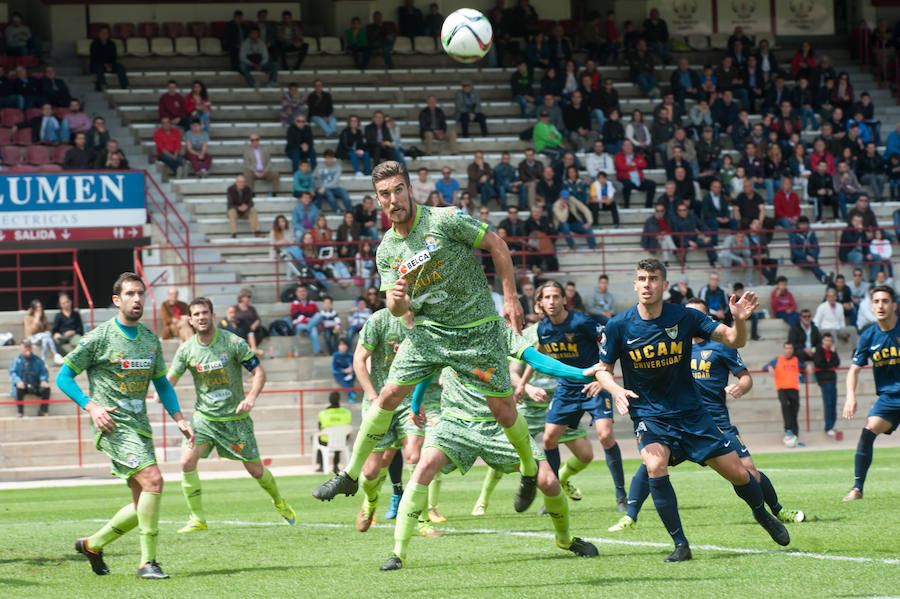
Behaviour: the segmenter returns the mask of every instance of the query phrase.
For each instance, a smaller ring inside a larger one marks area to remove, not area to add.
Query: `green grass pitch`
[[[685,598],[862,597],[900,595],[900,449],[877,449],[863,501],[841,503],[852,481],[853,451],[756,455],[758,466],[769,474],[785,506],[805,510],[815,521],[788,525],[793,543],[784,551],[770,540],[726,482],[709,470],[687,464],[671,470],[685,529],[694,549],[694,561],[677,564],[662,563],[671,545],[649,498],[636,530],[611,534],[605,529],[619,518],[606,465],[600,460],[573,479],[586,495],[582,502],[570,502],[573,533],[594,540],[600,551],[599,559],[576,558],[554,546],[549,519],[535,515],[541,497],[527,514],[516,514],[511,507],[517,475],[502,479],[484,517],[470,516],[485,470],[479,467],[463,478],[456,473],[445,476],[440,509],[448,519],[441,539],[413,538],[405,570],[383,573],[377,567],[391,553],[393,525],[382,520],[386,499],[379,505],[377,526],[362,535],[353,526],[362,495],[321,504],[309,494],[323,476],[283,477],[277,482],[298,513],[297,527],[282,525],[267,496],[250,478],[204,482],[204,501],[211,530],[189,535],[176,535],[187,514],[179,484],[167,483],[163,497],[158,560],[172,577],[169,581],[139,581],[134,578],[140,551],[136,531],[106,548],[106,560],[113,574],[102,578],[92,574],[86,560],[72,550],[75,538],[91,533],[129,499],[125,485],[0,491],[0,597],[88,597],[259,598],[500,597],[670,597]],[[626,461],[626,478],[638,464]]]

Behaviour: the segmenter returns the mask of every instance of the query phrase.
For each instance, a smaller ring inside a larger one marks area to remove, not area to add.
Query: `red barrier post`
[[[299,394],[299,400],[300,422],[300,442],[301,456],[305,456],[305,430],[304,423],[305,425],[304,412],[304,391],[300,389]]]

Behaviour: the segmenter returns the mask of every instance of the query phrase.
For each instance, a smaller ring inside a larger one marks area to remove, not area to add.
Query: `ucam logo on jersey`
[[[428,250],[424,250],[416,254],[410,258],[402,262],[399,267],[400,276],[404,276],[417,268],[422,266],[431,260],[431,255]]]

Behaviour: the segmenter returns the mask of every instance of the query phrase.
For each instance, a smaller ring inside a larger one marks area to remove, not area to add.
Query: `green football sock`
[[[271,496],[273,503],[278,504],[282,502],[283,500],[274,477],[269,469],[265,468],[264,467],[262,476],[257,481],[262,488]]]
[[[536,476],[538,468],[532,452],[530,435],[527,422],[522,414],[518,412],[517,419],[511,428],[504,428],[505,434],[519,456],[521,461],[521,473],[526,476]]]
[[[137,504],[137,519],[140,537],[141,553],[141,565],[156,561],[156,554],[158,539],[158,526],[160,511],[161,493],[142,491]]]
[[[406,487],[399,506],[394,536],[395,541],[394,554],[405,560],[407,547],[419,520],[419,517],[424,510],[427,502],[428,489],[426,485],[410,482]]]
[[[190,510],[190,517],[192,521],[206,522],[205,515],[202,506],[202,493],[201,484],[198,472],[197,470],[190,472],[183,472],[182,488],[185,498]]]
[[[491,495],[499,481],[503,477],[503,473],[492,468],[488,468],[483,483],[480,495],[477,502],[478,504],[487,505]]]
[[[544,503],[546,510],[552,521],[555,532],[557,544],[563,548],[567,548],[571,542],[572,537],[569,531],[569,510],[566,495],[560,492],[557,496],[552,496],[544,495]]]
[[[389,426],[394,412],[382,409],[376,406],[371,406],[366,412],[355,441],[351,457],[345,472],[353,479],[358,479],[364,463],[377,444],[383,437]]]
[[[589,464],[579,460],[576,456],[571,455],[560,471],[559,479],[561,483],[567,480],[572,476],[584,470]]]
[[[103,549],[106,545],[118,539],[129,531],[135,528],[138,522],[136,513],[133,502],[130,502],[122,508],[98,531],[87,539],[87,544],[90,549],[98,551]]]
[[[439,498],[442,482],[442,476],[441,472],[437,472],[432,481],[428,486],[428,505],[429,509],[438,507],[439,502]]]
[[[377,500],[387,474],[387,468],[382,468],[376,478],[371,480],[366,478],[361,474],[360,481],[361,485],[366,495],[366,499],[370,505],[375,504]]]

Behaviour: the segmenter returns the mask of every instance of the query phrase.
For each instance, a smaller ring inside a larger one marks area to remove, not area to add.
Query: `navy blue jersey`
[[[700,394],[702,404],[711,415],[718,426],[726,427],[731,425],[726,403],[725,387],[728,385],[729,373],[736,375],[747,368],[736,350],[715,341],[705,340],[697,344],[693,344],[691,354],[691,369],[696,387]]]
[[[621,360],[625,387],[639,396],[630,400],[630,414],[633,419],[645,417],[669,417],[700,408],[701,404],[690,367],[690,360],[693,336],[708,339],[719,324],[701,312],[681,305],[664,303],[659,318],[644,321],[635,306],[613,317],[605,327],[604,342],[600,350],[600,359],[610,366]]]
[[[900,319],[891,331],[882,331],[876,322],[861,333],[857,348],[852,359],[853,364],[860,366],[866,366],[870,357],[873,363],[873,371],[878,398],[887,397],[900,400]]]
[[[562,323],[555,325],[546,317],[538,323],[538,335],[539,351],[568,365],[584,369],[599,363],[599,343],[604,327],[591,316],[575,311],[569,311],[567,318]],[[571,381],[559,377],[558,384],[563,387],[577,388],[580,392],[585,383]]]

